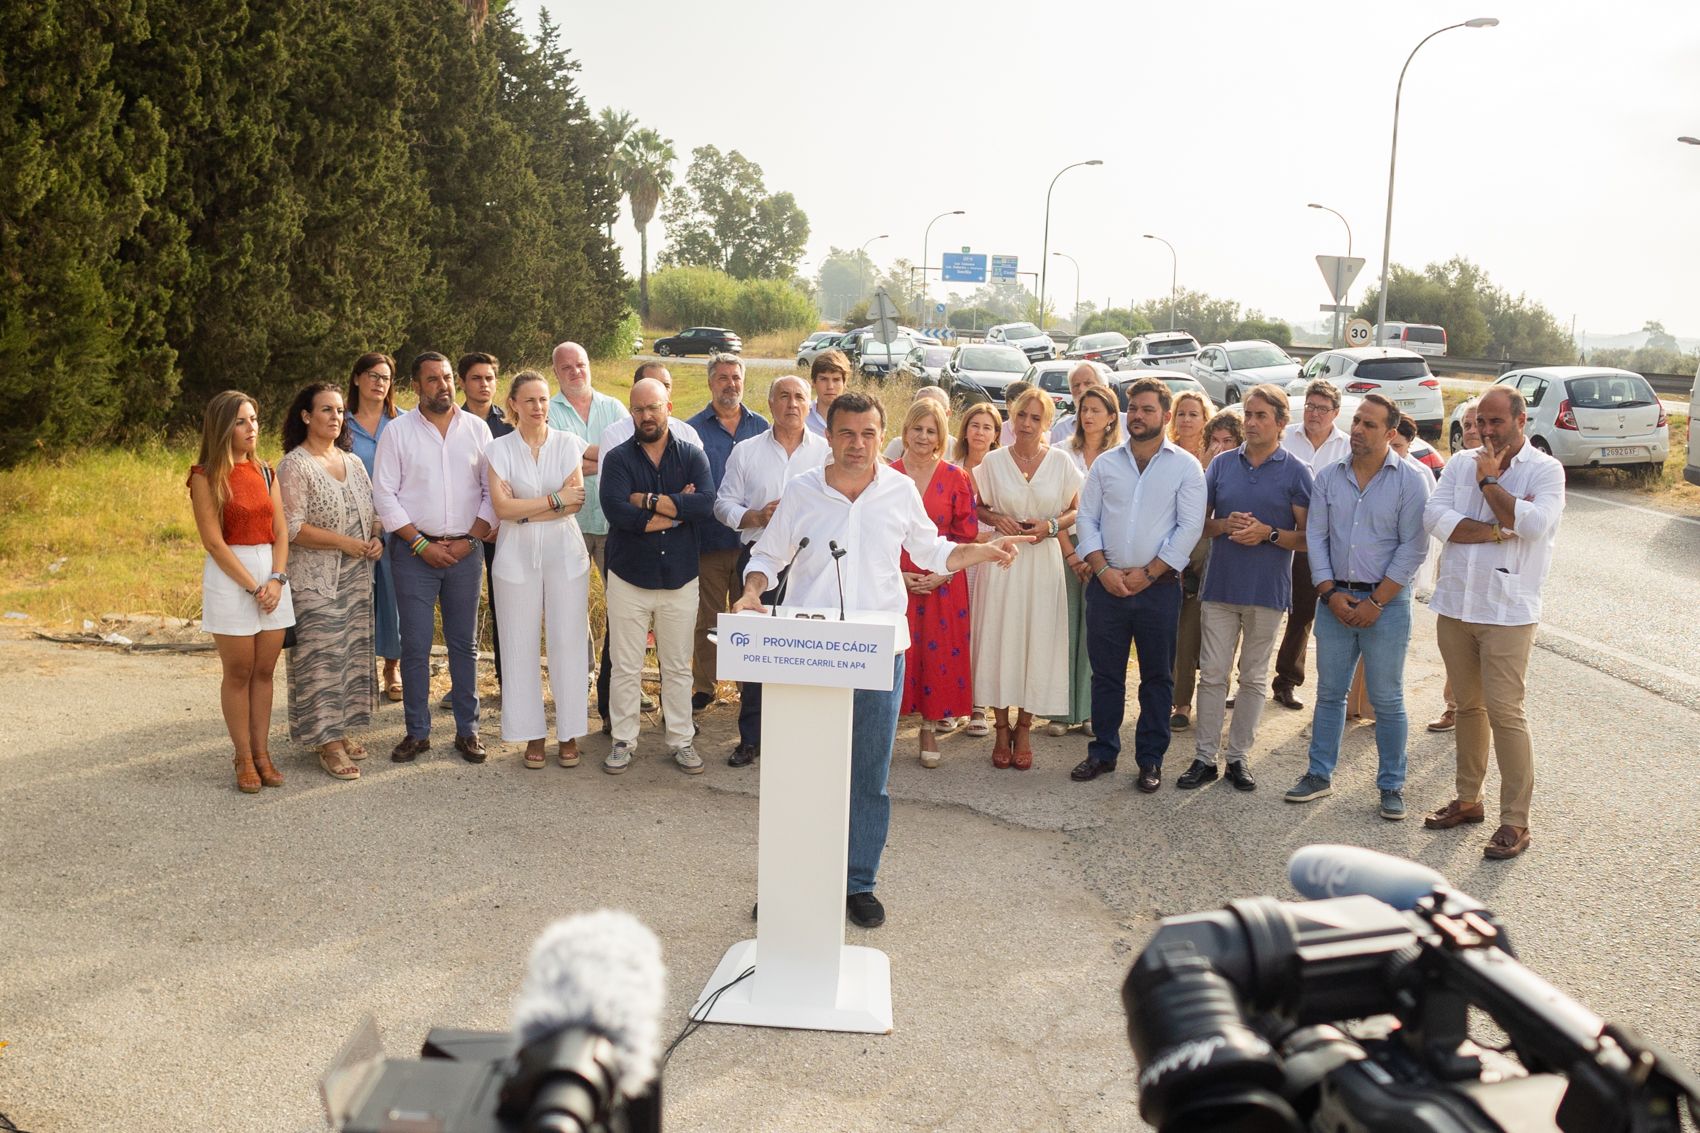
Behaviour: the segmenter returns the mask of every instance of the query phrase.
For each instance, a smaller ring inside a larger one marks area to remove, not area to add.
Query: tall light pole
[[[1054,176],[1047,190],[1044,227],[1044,234],[1041,264],[1039,302],[1039,329],[1043,332],[1045,317],[1045,303],[1049,252],[1048,245],[1048,234],[1052,191],[1058,178],[1070,169],[1082,166],[1099,166],[1103,164],[1101,159],[1090,159],[1065,166]]]
[[[861,290],[863,298],[867,298],[868,288],[867,269],[868,259],[865,252],[868,246],[879,240],[888,238],[890,234],[882,234],[871,238],[864,243],[859,251],[859,265],[861,272]]]
[[[1484,28],[1497,26],[1499,19],[1489,17],[1468,20],[1438,29],[1422,39],[1412,50],[1401,70],[1397,86],[1393,121],[1382,261],[1380,280],[1375,345],[1382,345],[1386,318],[1389,269],[1391,224],[1396,165],[1398,122],[1403,80],[1410,63],[1419,49],[1431,39],[1443,32],[1460,28]]]
[[[1079,333],[1078,317],[1080,306],[1080,272],[1078,261],[1070,255],[1060,252],[1049,253],[1054,257],[1060,257],[1069,260],[1074,267],[1076,278],[1075,296],[1076,300],[1074,311],[1076,321],[1075,326],[1076,335]]]
[[[940,214],[929,221],[924,232],[922,265],[922,277],[920,293],[917,299],[917,326],[921,325],[924,318],[924,313],[921,308],[925,300],[927,278],[926,273],[929,261],[929,249],[930,229],[936,221],[946,216],[965,215],[965,210],[951,210]]]
[[[1348,237],[1347,259],[1351,259],[1352,251],[1352,232],[1348,221],[1339,211],[1318,203],[1309,203],[1306,207],[1330,212],[1341,220],[1346,229]],[[1341,312],[1336,310],[1334,314],[1333,337],[1332,341],[1335,346],[1340,346],[1341,326]],[[1335,297],[1335,305],[1344,305],[1345,298],[1343,293]]]
[[[1176,284],[1178,277],[1178,257],[1172,244],[1164,238],[1151,234],[1144,234],[1142,238],[1159,241],[1169,248],[1171,253],[1172,265],[1170,315],[1170,330],[1175,329],[1176,313]]]

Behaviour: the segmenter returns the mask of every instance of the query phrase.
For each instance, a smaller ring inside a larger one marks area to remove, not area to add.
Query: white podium
[[[852,612],[841,622],[837,610],[779,607],[776,615],[720,614],[717,623],[718,678],[762,683],[757,936],[729,948],[692,1010],[709,1022],[867,1033],[892,1031],[889,959],[882,951],[844,944],[853,690],[891,688],[898,628],[893,615]],[[699,1014],[709,996],[753,965],[755,974],[722,993],[704,1017]]]

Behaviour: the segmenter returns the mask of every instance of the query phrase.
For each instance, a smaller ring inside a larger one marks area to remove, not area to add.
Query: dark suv
[[[735,332],[728,329],[715,327],[690,327],[675,335],[657,340],[654,345],[654,352],[663,356],[702,354],[706,355],[719,352],[741,353],[743,345],[741,339]]]

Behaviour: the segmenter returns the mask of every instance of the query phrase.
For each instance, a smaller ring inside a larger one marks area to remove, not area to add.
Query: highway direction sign
[[[996,280],[1015,280],[1017,276],[1018,257],[1013,255],[992,255],[991,260],[991,277]]]
[[[960,282],[985,283],[987,274],[987,258],[986,254],[950,253],[942,253],[941,280],[948,282]]]

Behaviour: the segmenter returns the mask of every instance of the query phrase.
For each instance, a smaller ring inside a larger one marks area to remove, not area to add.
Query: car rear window
[[[1037,337],[1041,334],[1033,324],[1013,324],[1004,329],[1005,338],[1018,339],[1024,339]]]
[[[1146,348],[1146,353],[1151,356],[1168,356],[1196,352],[1197,348],[1195,343],[1186,339],[1174,339],[1149,342]]]
[[[1100,349],[1108,347],[1125,346],[1128,342],[1122,335],[1114,333],[1086,335],[1075,343],[1077,347],[1084,349]]]
[[[1365,359],[1359,363],[1353,376],[1362,379],[1386,382],[1428,378],[1432,374],[1423,359],[1403,358]]]
[[[1028,364],[1026,358],[1018,351],[1009,348],[995,347],[967,348],[962,351],[960,366],[967,369],[997,372],[1019,373],[1024,371]]]
[[[1038,374],[1038,387],[1047,392],[1067,392],[1069,388],[1068,369],[1048,369]]]
[[[1406,328],[1404,336],[1404,341],[1431,344],[1444,344],[1446,340],[1444,330],[1437,326],[1423,326],[1413,325]]]
[[[1571,379],[1565,382],[1568,399],[1574,409],[1613,409],[1652,405],[1657,399],[1649,383],[1639,375],[1619,375],[1608,375]]]

